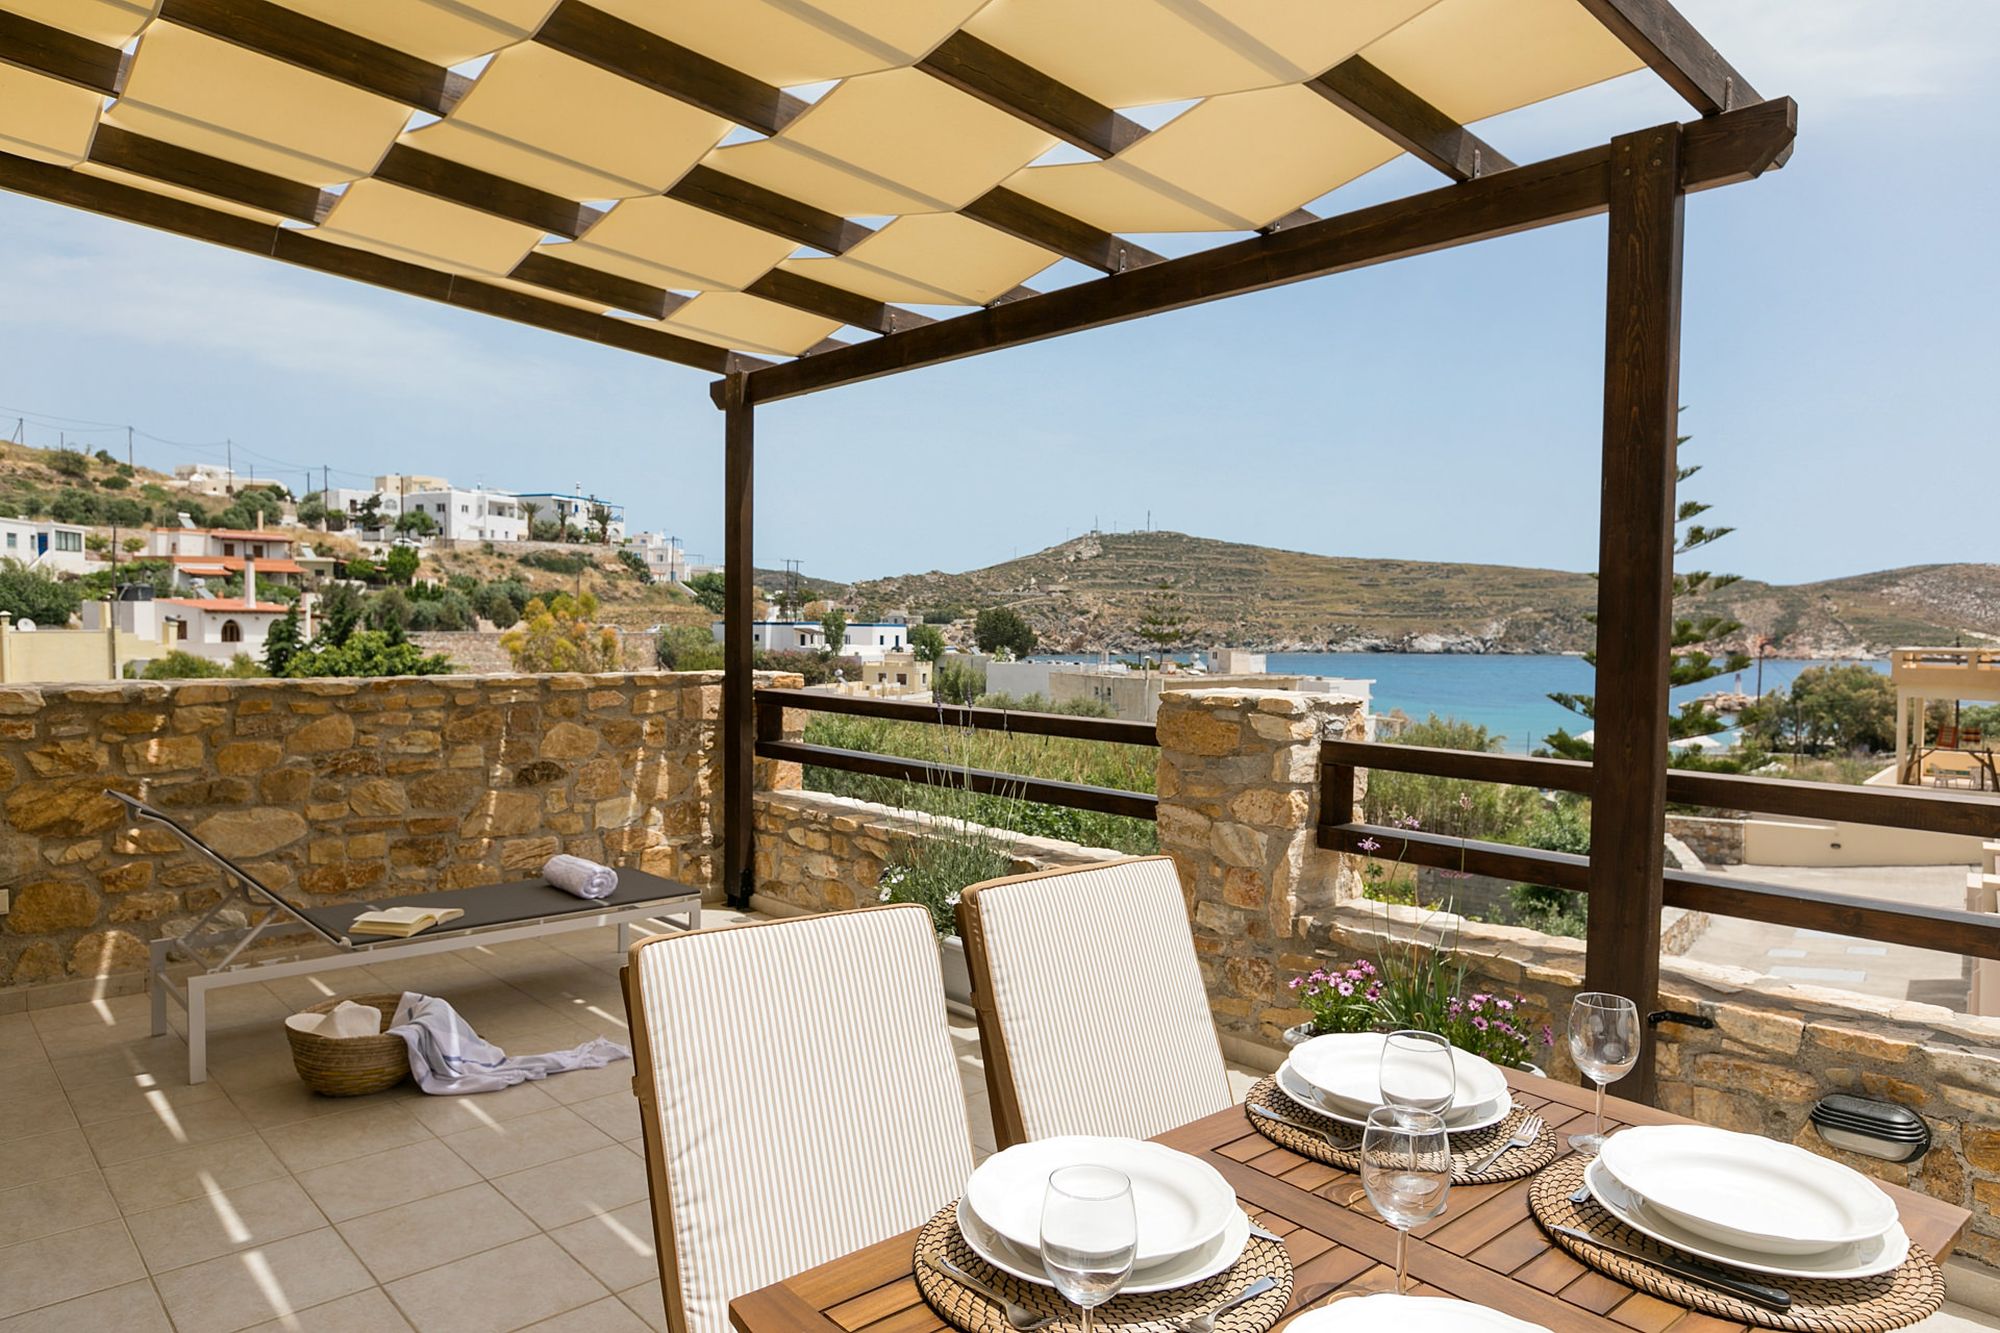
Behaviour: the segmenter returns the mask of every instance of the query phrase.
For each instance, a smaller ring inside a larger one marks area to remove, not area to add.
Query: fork
[[[1266,1293],[1275,1287],[1275,1281],[1269,1275],[1258,1279],[1236,1296],[1204,1312],[1184,1318],[1175,1327],[1175,1333],[1213,1333],[1218,1317],[1229,1310]]]
[[[1041,1316],[1000,1294],[942,1255],[930,1255],[925,1258],[934,1267],[952,1277],[962,1285],[1000,1307],[1009,1325],[1022,1333],[1030,1333],[1055,1321],[1055,1316]]]
[[[1282,1115],[1251,1103],[1247,1108],[1251,1114],[1310,1133],[1319,1134],[1332,1149],[1342,1152],[1351,1152],[1355,1145],[1354,1136],[1341,1134],[1331,1127],[1322,1127]]]
[[[1476,1176],[1490,1169],[1504,1153],[1513,1148],[1530,1146],[1538,1139],[1544,1125],[1543,1119],[1537,1115],[1530,1115],[1519,1124],[1510,1138],[1498,1146],[1470,1170],[1469,1174]]]

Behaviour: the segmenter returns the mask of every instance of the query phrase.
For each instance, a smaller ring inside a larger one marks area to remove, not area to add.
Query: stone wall
[[[1743,863],[1745,830],[1744,819],[1688,816],[1669,812],[1666,818],[1666,830],[1669,835],[1678,838],[1707,866],[1734,865]]]
[[[105,787],[136,793],[166,810],[271,885],[312,902],[477,885],[525,876],[556,851],[568,851],[712,887],[717,877],[713,791],[719,788],[720,673],[641,672],[599,675],[500,675],[358,680],[137,682],[0,688],[0,886],[11,891],[11,912],[0,919],[0,988],[143,970],[145,942],[214,901],[221,877],[157,825],[130,829]]]

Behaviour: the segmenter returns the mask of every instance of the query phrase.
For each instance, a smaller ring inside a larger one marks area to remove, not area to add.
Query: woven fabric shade
[[[1037,274],[1068,257],[1111,271],[1154,257],[1121,238],[1157,233],[1243,233],[1298,223],[1301,207],[1399,155],[1402,145],[1313,83],[1363,60],[1417,101],[1462,124],[1634,70],[1641,59],[1577,0],[758,0],[672,5],[626,0],[0,0],[0,151],[118,189],[119,212],[141,214],[128,190],[176,203],[175,229],[205,232],[207,215],[301,234],[287,245],[324,267],[370,277],[366,262],[308,245],[306,238],[402,264],[394,284],[507,313],[547,304],[623,326],[585,334],[628,343],[660,333],[725,351],[776,359],[929,321],[896,305],[974,308],[1027,295]]]

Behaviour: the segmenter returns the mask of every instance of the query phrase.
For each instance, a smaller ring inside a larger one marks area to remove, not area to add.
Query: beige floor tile
[[[607,1139],[606,1146],[592,1152],[566,1157],[526,1170],[497,1177],[493,1184],[544,1229],[558,1227],[649,1197],[644,1161]]]
[[[162,1093],[159,1100],[140,1112],[84,1126],[83,1132],[99,1162],[106,1167],[218,1139],[238,1136],[252,1129],[247,1120],[226,1098],[176,1107]]]
[[[410,1083],[362,1098],[328,1097],[312,1091],[294,1076],[281,1081],[230,1089],[228,1094],[252,1125],[261,1130],[355,1111],[390,1102],[414,1105],[421,1097]]]
[[[0,1248],[118,1218],[119,1212],[98,1170],[89,1171],[7,1188],[0,1181]]]
[[[618,1061],[597,1069],[575,1071],[552,1076],[542,1085],[553,1099],[567,1105],[589,1100],[620,1091],[630,1095],[636,1066],[630,1061]]]
[[[149,1074],[159,1083],[186,1083],[188,1053],[184,1041],[176,1035],[139,1037],[123,1045],[52,1060],[55,1072],[65,1088]]]
[[[660,1278],[650,1200],[643,1199],[618,1209],[600,1212],[583,1220],[552,1230],[550,1236],[614,1293]]]
[[[629,1089],[572,1104],[571,1109],[605,1133],[621,1141],[639,1138],[642,1133],[639,1102]]]
[[[490,1178],[581,1155],[614,1142],[573,1112],[561,1107],[449,1135],[442,1140],[479,1172]]]
[[[217,1186],[202,1197],[126,1216],[127,1226],[149,1270],[155,1273],[180,1268],[222,1255],[259,1246],[324,1227],[327,1221],[302,1188],[290,1178],[281,1177],[253,1184],[228,1188]]]
[[[285,1169],[257,1134],[246,1134],[237,1137],[212,1141],[153,1157],[139,1159],[106,1169],[103,1174],[114,1198],[128,1213],[205,1196],[212,1185],[228,1189],[282,1176]]]
[[[5,1319],[0,1319],[0,1333],[112,1333],[173,1333],[171,1324],[150,1281],[139,1280]]]
[[[139,993],[32,1011],[27,1016],[34,1031],[46,1037],[88,1028],[123,1028],[143,1036],[150,1028],[150,998],[147,994]]]
[[[179,1333],[227,1333],[288,1315],[375,1286],[367,1271],[330,1227],[154,1276],[155,1285]]]
[[[143,1278],[146,1271],[122,1221],[108,1221],[74,1231],[68,1231],[0,1249],[0,1318],[54,1304]]]
[[[296,1173],[426,1140],[432,1137],[399,1101],[382,1101],[345,1113],[326,1116],[262,1131],[265,1141],[287,1168]]]
[[[354,967],[331,970],[323,974],[280,978],[263,983],[266,990],[278,998],[288,1015],[329,999],[356,993],[378,993],[396,989],[382,982],[369,968]]]
[[[618,1298],[650,1328],[659,1333],[669,1333],[660,1282],[656,1280],[618,1293]]]
[[[72,1086],[67,1091],[69,1104],[79,1123],[87,1126],[151,1111],[161,1104],[176,1109],[230,1099],[220,1084],[212,1081],[191,1085],[175,1080],[155,1080],[150,1074]]]
[[[299,1181],[331,1221],[338,1222],[455,1190],[479,1181],[481,1176],[441,1142],[428,1140],[322,1167],[299,1175]]]
[[[82,1130],[68,1127],[0,1142],[0,1180],[11,1186],[27,1184],[42,1180],[85,1173],[96,1169],[97,1163]]]
[[[384,1292],[377,1288],[370,1288],[300,1312],[289,1319],[276,1320],[255,1326],[249,1333],[407,1333],[409,1326]]]
[[[608,1297],[531,1326],[532,1333],[644,1333],[649,1326],[616,1297]]]
[[[527,1082],[500,1091],[473,1095],[420,1096],[409,1104],[409,1110],[429,1131],[441,1137],[465,1130],[484,1127],[555,1108],[559,1105],[538,1082]]]
[[[606,1290],[547,1236],[535,1236],[388,1284],[389,1294],[419,1333],[505,1333],[601,1299]]]
[[[338,1230],[379,1281],[386,1283],[536,1234],[537,1226],[489,1185],[482,1182],[341,1223]]]
[[[77,1127],[76,1119],[63,1092],[51,1073],[45,1086],[16,1087],[8,1075],[0,1072],[0,1145],[22,1138]]]

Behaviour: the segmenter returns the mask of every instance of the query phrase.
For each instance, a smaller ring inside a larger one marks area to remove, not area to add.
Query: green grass
[[[819,713],[810,716],[803,737],[807,743],[922,760],[962,768],[980,769],[1150,794],[1155,790],[1157,750],[1148,747],[1071,739],[964,730],[946,726]],[[1137,854],[1158,851],[1157,829],[1152,821],[995,796],[966,793],[957,789],[811,766],[804,770],[805,788],[904,808],[957,815],[991,827]]]

